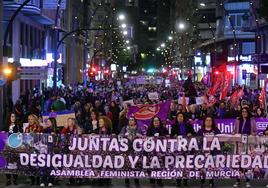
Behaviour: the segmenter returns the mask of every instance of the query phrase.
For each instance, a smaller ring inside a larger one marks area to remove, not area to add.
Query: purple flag
[[[167,101],[162,103],[156,104],[151,104],[139,105],[133,106],[129,108],[128,117],[133,116],[137,119],[138,125],[139,126],[140,126],[144,133],[146,132],[147,128],[151,122],[151,119],[155,116],[159,117],[162,121],[166,121],[168,114],[171,102],[172,101]]]

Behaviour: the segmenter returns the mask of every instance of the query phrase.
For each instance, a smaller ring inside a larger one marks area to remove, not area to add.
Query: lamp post
[[[12,82],[8,81],[7,82],[3,87],[0,87],[0,104],[1,102],[0,109],[1,107],[0,114],[0,126],[2,126],[6,118],[8,113],[10,110],[9,98],[6,98],[12,96],[12,88],[9,88]],[[4,39],[3,48],[2,50],[2,45],[0,45],[1,46],[0,65],[1,68],[4,63],[4,61],[3,56],[7,59],[8,55],[7,44],[7,38],[8,34],[12,27],[13,23],[13,22],[19,13],[23,8],[25,6],[31,1],[29,0],[25,0],[13,14],[11,17],[11,18],[8,23],[7,27],[4,34]],[[2,21],[3,5],[3,1],[1,1],[0,4],[0,21]],[[2,36],[2,33],[0,33],[1,34],[0,36]],[[3,51],[3,55],[2,54]]]
[[[56,11],[56,13],[54,23],[53,33],[54,49],[54,62],[53,79],[53,89],[56,90],[57,86],[57,58],[58,60],[57,56],[58,56],[57,50],[58,34],[57,23],[59,12],[60,7],[62,0],[58,0],[58,5]]]
[[[3,107],[3,89],[0,85],[0,128],[2,128],[3,122],[3,112],[4,114]],[[3,62],[3,54],[2,51],[3,53],[2,49],[3,51],[2,44],[2,38],[1,36],[0,38],[0,65],[4,64],[3,63],[2,60]],[[3,1],[0,1],[0,21],[3,21],[2,20],[3,8]],[[0,28],[3,28],[2,23],[3,22],[1,22],[0,23]],[[2,29],[0,29],[0,37],[1,35],[2,37]]]

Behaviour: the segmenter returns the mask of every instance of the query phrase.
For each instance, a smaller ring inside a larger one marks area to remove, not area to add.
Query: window
[[[20,44],[23,45],[24,45],[24,36],[25,38],[24,33],[24,24],[22,23],[20,23]]]
[[[243,55],[254,54],[255,52],[255,42],[243,42],[242,45],[242,53]]]
[[[240,27],[244,26],[243,25],[243,16],[244,14],[242,13],[238,13],[240,14],[232,14],[228,15],[231,17],[230,20],[228,16],[226,16],[226,27],[231,28],[232,28],[233,25],[235,28]]]
[[[28,25],[25,25],[25,36],[26,34],[25,41],[25,45],[28,46],[29,46],[29,36],[28,38],[29,34],[29,29]]]

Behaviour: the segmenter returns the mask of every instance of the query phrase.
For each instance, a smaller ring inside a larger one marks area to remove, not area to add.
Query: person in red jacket
[[[73,118],[68,118],[67,123],[61,131],[61,134],[77,134],[78,132],[77,127],[75,121],[75,119]]]

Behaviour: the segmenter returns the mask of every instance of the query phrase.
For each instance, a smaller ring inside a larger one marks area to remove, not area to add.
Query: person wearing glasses
[[[236,134],[249,135],[247,136],[251,135],[255,136],[257,133],[256,122],[254,118],[251,118],[251,114],[249,108],[247,107],[243,107],[241,111],[240,117],[236,120],[234,127],[234,129],[233,134]],[[237,180],[233,187],[240,187],[240,178],[237,178]],[[249,178],[246,177],[246,187],[249,188],[251,187]]]
[[[129,142],[130,149],[131,149],[132,143],[135,138],[135,137],[140,136],[142,135],[142,131],[137,125],[137,119],[136,121],[135,117],[131,117],[130,116],[128,125],[123,127],[121,130],[120,135],[122,136],[126,136],[128,138]],[[138,187],[140,186],[139,179],[134,179],[135,186]],[[125,183],[126,187],[129,187],[130,185],[130,179],[125,179]]]

